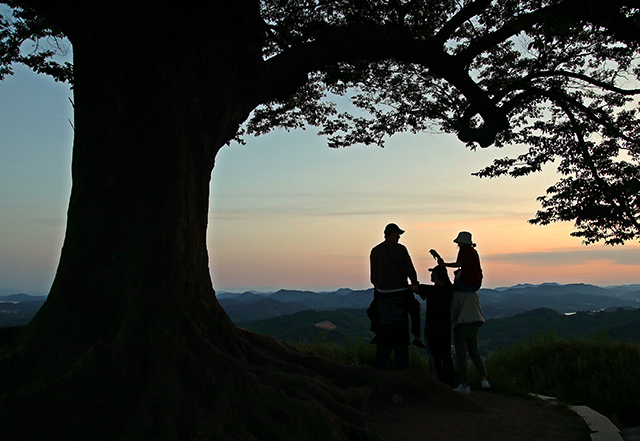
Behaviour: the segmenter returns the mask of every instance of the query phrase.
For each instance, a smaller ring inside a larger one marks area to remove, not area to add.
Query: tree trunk
[[[240,6],[231,16],[197,17],[197,8],[180,18],[168,15],[176,11],[138,11],[128,5],[116,14],[128,14],[114,24],[113,11],[96,9],[100,5],[90,4],[91,16],[68,30],[74,45],[75,83],[75,133],[71,193],[66,234],[56,277],[45,305],[21,335],[0,354],[0,424],[4,439],[136,439],[378,439],[366,429],[366,412],[370,397],[383,399],[393,393],[414,394],[431,387],[430,398],[440,402],[460,400],[423,373],[414,373],[420,381],[412,386],[402,374],[383,377],[375,370],[346,368],[300,352],[272,339],[235,328],[217,301],[210,281],[206,243],[210,176],[216,154],[257,103],[260,55],[254,10]]]

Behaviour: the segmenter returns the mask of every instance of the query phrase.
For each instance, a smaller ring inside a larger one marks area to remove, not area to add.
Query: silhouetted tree
[[[333,148],[359,143],[383,145],[385,137],[403,131],[439,130],[454,133],[472,148],[524,143],[532,148],[520,158],[501,160],[479,173],[483,176],[524,175],[559,157],[564,179],[550,190],[535,221],[576,220],[577,233],[588,242],[603,239],[612,244],[638,238],[638,129],[637,110],[638,2],[613,0],[487,1],[279,1],[187,2],[163,6],[145,1],[85,2],[74,0],[27,0],[9,3],[15,15],[0,21],[1,75],[9,74],[12,62],[22,62],[64,81],[73,81],[75,109],[72,187],[64,246],[48,300],[33,321],[0,356],[0,424],[11,439],[373,439],[362,412],[368,404],[396,392],[427,387],[422,395],[437,400],[463,400],[421,374],[408,386],[400,374],[383,377],[370,368],[344,368],[234,326],[216,301],[209,274],[206,235],[210,177],[219,148],[246,133],[262,134],[276,127],[319,126]],[[55,63],[48,49],[22,54],[19,49],[27,37],[44,40],[65,35],[73,45],[73,66]],[[328,98],[345,94],[366,116],[340,113]]]

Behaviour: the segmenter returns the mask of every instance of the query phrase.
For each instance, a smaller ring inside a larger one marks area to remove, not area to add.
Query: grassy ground
[[[610,418],[615,424],[631,426],[640,425],[640,344],[611,341],[603,334],[582,338],[560,338],[550,333],[542,334],[506,349],[498,350],[484,361],[493,387],[496,392],[506,394],[522,394],[535,393],[556,397],[565,403],[586,405]],[[358,366],[375,364],[375,346],[361,339],[344,344],[324,341],[321,337],[312,342],[300,344],[302,349],[343,364]],[[412,347],[410,357],[412,367],[429,368],[428,362],[421,350]],[[471,371],[471,384],[479,387],[479,380],[472,366]]]
[[[312,342],[304,342],[297,345],[301,350],[312,352],[320,356],[339,363],[352,366],[375,366],[376,354],[376,345],[368,342],[361,338],[341,343],[339,342],[332,342],[324,340],[323,335],[321,334]],[[429,365],[427,360],[424,356],[424,351],[415,347],[410,345],[410,367],[429,369]],[[390,362],[390,369],[395,369],[393,355]]]

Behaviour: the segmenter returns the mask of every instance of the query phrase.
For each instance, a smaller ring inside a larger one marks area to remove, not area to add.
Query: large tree
[[[545,200],[536,221],[574,220],[586,242],[604,239],[612,244],[638,238],[639,128],[636,105],[640,14],[637,1],[573,0],[380,1],[244,0],[206,4],[191,1],[170,6],[140,1],[96,3],[73,0],[28,0],[10,3],[15,15],[0,22],[1,75],[10,73],[11,63],[21,62],[74,84],[75,120],[71,192],[66,233],[58,269],[47,301],[30,325],[0,354],[0,425],[15,439],[372,439],[362,412],[370,401],[413,390],[397,375],[382,376],[372,369],[340,367],[261,336],[234,327],[216,300],[209,274],[206,235],[210,177],[219,148],[246,133],[261,134],[275,127],[319,126],[334,148],[355,143],[383,144],[386,136],[399,132],[432,129],[453,132],[472,148],[524,143],[532,149],[520,158],[499,160],[480,175],[526,174],[559,157],[564,177]],[[24,40],[64,37],[73,44],[73,66],[54,63],[48,50],[19,51]],[[423,396],[442,401],[460,399],[422,373],[417,382]],[[339,113],[327,97],[346,94],[362,111],[355,115]]]

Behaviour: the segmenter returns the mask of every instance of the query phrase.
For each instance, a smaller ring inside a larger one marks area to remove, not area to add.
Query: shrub
[[[536,337],[506,349],[498,350],[485,361],[493,385],[498,392],[519,393],[528,392],[552,396],[572,404],[584,404],[616,421],[627,424],[636,424],[640,422],[640,373],[640,344],[616,342],[609,340],[604,333],[579,339],[559,338],[552,332],[548,334],[540,334]]]

